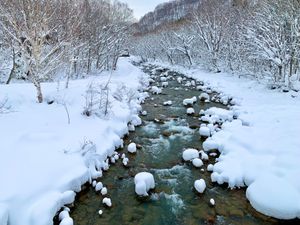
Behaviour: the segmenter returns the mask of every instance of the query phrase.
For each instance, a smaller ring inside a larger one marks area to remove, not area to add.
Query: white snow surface
[[[221,73],[217,74],[205,72],[199,69],[194,69],[188,70],[181,67],[169,67],[193,78],[204,82],[206,86],[224,94],[223,96],[232,96],[237,105],[232,108],[238,116],[238,120],[228,121],[223,124],[221,131],[217,132],[203,144],[204,150],[208,151],[212,149],[216,148],[222,153],[214,167],[212,177],[220,183],[224,182],[228,183],[230,188],[247,185],[247,197],[255,209],[264,214],[281,219],[285,219],[300,218],[300,140],[299,136],[300,132],[300,93],[291,92],[287,93],[283,93],[279,90],[270,90],[264,82],[259,83],[255,80],[244,77],[240,77],[225,73]]]
[[[154,178],[152,174],[147,172],[141,172],[137,174],[134,179],[135,185],[135,191],[137,195],[142,196],[148,196],[148,194],[147,192],[151,189],[155,188],[155,183]]]
[[[1,140],[0,157],[0,224],[21,225],[45,225],[52,224],[52,218],[61,207],[74,201],[75,191],[80,191],[81,185],[102,175],[101,169],[106,166],[105,161],[108,156],[112,156],[116,148],[123,145],[121,137],[128,132],[127,124],[138,117],[140,98],[133,99],[129,105],[126,101],[119,101],[113,98],[112,94],[119,86],[124,85],[129,89],[136,91],[141,88],[141,76],[145,82],[149,78],[138,69],[129,63],[128,59],[120,59],[117,70],[113,73],[110,86],[111,90],[109,98],[111,102],[111,113],[105,118],[82,116],[85,101],[83,96],[90,82],[106,83],[109,78],[109,73],[105,73],[82,80],[71,81],[68,89],[64,89],[64,83],[59,84],[55,82],[42,84],[45,99],[54,99],[65,102],[70,114],[71,123],[68,124],[67,116],[63,105],[55,103],[49,106],[46,102],[42,104],[36,103],[35,89],[33,85],[22,83],[7,85],[0,85],[0,96],[7,96],[8,102],[12,107],[12,112],[5,114],[0,114],[0,122],[1,126],[0,133]],[[82,148],[83,144],[87,147]]]

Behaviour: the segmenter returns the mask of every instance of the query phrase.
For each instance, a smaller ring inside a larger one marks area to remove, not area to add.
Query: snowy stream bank
[[[74,201],[75,193],[81,190],[81,185],[92,179],[102,176],[102,170],[108,169],[107,157],[114,154],[115,149],[123,145],[122,137],[128,132],[128,122],[136,126],[139,121],[138,115],[140,108],[139,104],[144,98],[142,94],[138,94],[137,89],[142,90],[147,84],[147,77],[137,68],[130,64],[128,60],[123,59],[119,62],[117,71],[113,73],[110,85],[109,100],[109,114],[102,118],[96,116],[86,117],[82,113],[86,104],[86,91],[91,84],[99,85],[106,84],[110,73],[105,73],[82,80],[71,81],[69,89],[63,89],[64,84],[50,83],[42,84],[46,101],[42,104],[36,104],[35,90],[32,84],[13,84],[0,86],[0,97],[7,96],[8,103],[11,107],[11,112],[4,114],[0,114],[0,122],[1,126],[0,135],[1,139],[0,160],[0,225],[45,225],[52,224],[52,220],[56,213],[61,207]],[[123,99],[117,98],[114,93],[120,94],[122,90]],[[65,108],[67,108],[70,116],[70,124],[68,124],[67,114]]]

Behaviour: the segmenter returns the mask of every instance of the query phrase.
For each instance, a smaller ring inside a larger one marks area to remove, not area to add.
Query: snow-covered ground
[[[107,169],[106,157],[114,154],[115,149],[123,144],[121,137],[128,132],[128,124],[131,120],[134,126],[139,122],[138,116],[140,109],[139,104],[143,94],[133,94],[147,82],[148,78],[138,69],[129,63],[127,59],[121,59],[117,71],[113,73],[109,91],[110,107],[109,116],[101,118],[94,116],[89,117],[82,115],[85,100],[84,95],[90,83],[105,84],[109,77],[108,73],[82,80],[72,81],[68,89],[64,89],[64,84],[48,83],[42,85],[46,100],[56,100],[50,106],[46,102],[42,104],[36,103],[35,89],[32,84],[14,84],[0,86],[0,99],[6,96],[11,107],[11,113],[0,114],[0,122],[1,126],[0,133],[1,140],[0,145],[0,225],[45,225],[52,224],[52,219],[55,214],[63,205],[73,202],[75,195],[74,191],[79,191],[82,184],[94,178],[101,176],[102,169]],[[118,100],[112,96],[116,92],[127,90],[128,96]],[[64,104],[70,113],[70,125],[68,119]]]
[[[273,217],[284,219],[300,218],[300,102],[300,94],[292,91],[288,93],[284,93],[279,90],[269,90],[265,84],[246,78],[241,78],[228,74],[223,73],[217,74],[205,72],[198,69],[188,70],[178,67],[169,67],[171,68],[196,79],[205,82],[205,85],[224,94],[224,96],[232,96],[236,105],[231,109],[240,116],[238,120],[229,121],[223,124],[222,131],[216,133],[206,141],[206,145],[208,151],[210,146],[217,146],[218,150],[222,153],[218,161],[213,167],[212,179],[221,184],[228,183],[230,188],[247,186],[247,197],[254,208],[260,212]],[[169,66],[162,64],[157,64],[164,67]]]

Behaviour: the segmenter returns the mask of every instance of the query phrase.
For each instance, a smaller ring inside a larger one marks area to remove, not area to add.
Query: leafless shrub
[[[107,116],[109,114],[111,107],[111,103],[109,97],[109,91],[110,93],[109,85],[104,85],[95,83],[91,83],[88,87],[85,94],[84,99],[85,97],[85,104],[84,108],[83,115],[90,117],[90,116],[95,115],[99,117]]]
[[[117,101],[129,103],[134,99],[136,99],[138,96],[136,91],[130,88],[128,88],[124,85],[120,85],[114,93],[113,96]]]
[[[8,104],[8,98],[3,98],[5,99],[0,100],[0,114],[9,113],[11,109],[11,105]]]

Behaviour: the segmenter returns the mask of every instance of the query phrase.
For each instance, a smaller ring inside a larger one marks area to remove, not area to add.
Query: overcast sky
[[[119,1],[128,3],[129,7],[133,9],[134,10],[134,14],[137,19],[139,19],[145,14],[150,11],[153,11],[155,7],[159,4],[163,2],[167,2],[169,0],[121,0]]]

